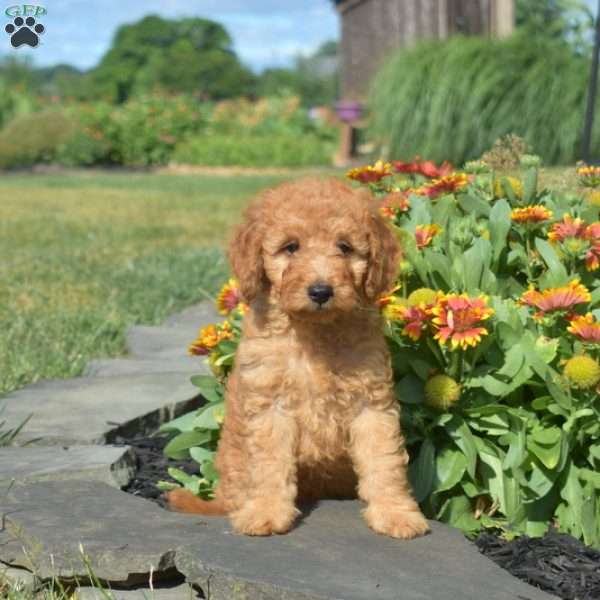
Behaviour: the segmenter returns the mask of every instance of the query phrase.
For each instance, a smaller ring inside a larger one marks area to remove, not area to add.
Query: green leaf
[[[210,404],[200,411],[194,422],[194,426],[201,429],[206,429],[215,430],[220,429],[224,413],[224,405],[223,401],[218,403]]]
[[[421,380],[425,381],[430,376],[431,372],[435,370],[435,366],[428,362],[419,358],[409,359],[409,363],[411,367],[416,374]]]
[[[472,478],[475,478],[475,474],[477,463],[477,449],[474,436],[465,421],[456,416],[453,420],[446,424],[444,429],[449,435],[457,446],[461,449],[466,458],[467,463],[466,465],[467,471]]]
[[[475,532],[479,530],[481,526],[479,522],[474,516],[470,501],[464,496],[457,496],[449,499],[442,507],[437,516],[439,520],[467,532]]]
[[[402,404],[420,404],[424,403],[424,382],[420,379],[411,373],[410,373],[397,382],[395,386],[396,395]]]
[[[570,397],[554,382],[552,373],[548,372],[545,378],[545,384],[549,392],[553,398],[561,408],[568,410],[572,407],[572,401]]]
[[[535,197],[537,192],[538,176],[538,172],[537,168],[528,168],[523,177],[523,203],[527,205],[531,204]]]
[[[457,196],[458,204],[466,214],[484,217],[490,217],[490,204],[481,197],[471,194],[461,194]]]
[[[489,223],[493,262],[496,269],[501,255],[506,246],[506,241],[511,225],[511,209],[509,204],[503,199],[496,201],[491,211]]]
[[[176,436],[165,446],[164,451],[165,455],[174,459],[183,459],[188,457],[188,449],[192,447],[201,445],[209,441],[211,437],[210,432],[206,431],[199,431],[195,430],[193,431],[183,432]]]
[[[421,502],[427,498],[433,489],[436,471],[435,466],[435,448],[433,442],[427,437],[421,445],[417,459],[410,464],[409,469],[409,475],[415,497],[417,502]]]
[[[164,432],[172,431],[176,431],[185,432],[192,431],[194,427],[193,423],[195,418],[198,413],[198,410],[193,410],[162,425],[158,430]]]
[[[513,206],[518,204],[518,199],[512,186],[510,182],[507,177],[501,177],[500,182],[501,186],[510,202]]]
[[[437,478],[438,484],[435,490],[436,494],[453,488],[462,478],[466,470],[467,464],[467,460],[465,456],[461,451],[448,448],[444,448],[438,455],[436,460]]]
[[[553,339],[542,336],[537,338],[535,344],[535,348],[539,357],[547,364],[549,364],[553,361],[557,354],[559,341],[558,339]]]
[[[190,457],[196,461],[201,464],[207,461],[213,461],[215,456],[215,452],[202,447],[194,447],[189,450]]]
[[[505,361],[503,367],[496,372],[496,375],[507,376],[505,377],[511,378],[515,376],[521,369],[525,361],[525,356],[522,347],[519,345],[514,345],[508,351],[505,356]]]
[[[202,396],[209,402],[218,402],[222,400],[223,394],[223,387],[213,376],[207,375],[198,375],[191,378],[191,383],[200,389]]]
[[[185,489],[189,490],[196,495],[199,493],[201,480],[200,478],[194,475],[190,475],[179,469],[172,467],[168,468],[168,474],[174,479],[183,485]]]
[[[550,243],[540,238],[536,238],[535,243],[537,249],[550,270],[552,277],[552,281],[559,285],[566,282],[568,279],[567,271]]]
[[[510,432],[507,436],[509,443],[509,447],[502,464],[503,470],[508,470],[519,467],[525,460],[527,456],[526,445],[526,434],[524,428],[522,428],[517,431]]]

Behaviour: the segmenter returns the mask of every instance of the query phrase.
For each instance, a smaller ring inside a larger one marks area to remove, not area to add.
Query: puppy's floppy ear
[[[266,284],[266,276],[264,270],[262,254],[263,228],[260,217],[260,207],[256,205],[251,205],[245,214],[245,220],[236,229],[229,245],[228,256],[233,272],[239,283],[242,295],[247,302],[251,302],[256,297]]]
[[[398,275],[401,252],[399,243],[391,228],[374,206],[370,211],[369,218],[369,232],[368,236],[369,244],[369,261],[365,284],[365,295],[370,300],[375,300],[382,294],[392,288]]]

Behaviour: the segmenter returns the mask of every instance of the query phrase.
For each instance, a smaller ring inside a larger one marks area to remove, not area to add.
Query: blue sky
[[[2,23],[0,30],[0,54],[16,53],[20,56],[29,55],[38,66],[68,63],[84,69],[94,66],[110,45],[113,34],[118,26],[135,21],[148,14],[156,14],[172,18],[191,16],[213,19],[223,24],[233,37],[236,51],[244,63],[258,72],[268,66],[288,66],[298,53],[307,53],[315,49],[323,42],[338,37],[338,19],[331,0],[72,0],[29,0],[27,4],[38,4],[47,8],[48,14],[41,19],[46,28],[41,45],[34,49],[24,46],[16,50],[12,48],[3,29],[9,18],[4,15],[4,9],[18,3],[14,0],[0,0]]]
[[[195,16],[209,18],[224,24],[234,39],[235,48],[244,63],[258,71],[270,66],[288,66],[298,53],[309,53],[325,41],[338,38],[338,19],[331,0],[37,0],[29,0],[30,5],[38,3],[49,10],[43,21],[47,31],[37,49],[22,46],[17,51],[10,46],[3,24],[0,28],[0,54],[16,53],[20,56],[30,56],[37,65],[44,66],[60,63],[69,63],[81,68],[93,67],[109,46],[114,32],[119,25],[136,21],[145,15],[152,13],[167,17]],[[3,9],[15,4],[16,0],[0,0],[0,23],[8,22]],[[597,6],[597,0],[585,0],[591,8]]]

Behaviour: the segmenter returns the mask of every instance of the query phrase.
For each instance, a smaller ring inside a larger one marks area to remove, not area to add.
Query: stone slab
[[[206,301],[187,308],[179,313],[169,316],[162,324],[162,326],[169,327],[176,327],[185,329],[190,331],[194,337],[200,328],[212,323],[223,320],[223,316],[219,315],[213,301]]]
[[[16,443],[61,444],[67,445],[98,444],[113,441],[117,435],[129,434],[132,426],[140,433],[148,433],[154,430],[162,423],[199,404],[189,401],[197,397],[198,391],[189,381],[189,377],[180,373],[154,373],[96,378],[82,378],[41,382],[9,394],[3,397],[3,417],[7,422],[6,427],[10,429],[18,425],[31,414],[31,418],[16,439]]]
[[[5,447],[0,452],[0,482],[16,481],[21,482],[44,481],[62,481],[76,479],[84,479],[90,481],[98,481],[120,488],[128,484],[135,472],[135,458],[127,446],[77,446],[65,447],[57,446],[52,448],[42,447]]]
[[[429,536],[408,542],[376,535],[366,527],[360,515],[361,505],[356,501],[323,501],[306,514],[290,534],[265,538],[254,538],[233,534],[227,519],[168,513],[149,502],[123,493],[103,484],[72,481],[14,485],[4,496],[3,516],[8,534],[26,548],[28,557],[9,544],[0,544],[0,560],[17,565],[28,559],[33,562],[36,573],[43,576],[77,574],[83,569],[77,554],[80,542],[98,576],[111,581],[143,581],[152,566],[157,580],[174,567],[211,600],[454,600],[549,600],[553,597],[521,582],[483,556],[460,532],[434,522]]]
[[[19,569],[0,563],[0,581],[3,580],[7,582],[19,591],[30,591],[34,589],[38,582],[34,575],[29,571],[25,569]]]
[[[196,338],[197,330],[179,327],[173,327],[136,325],[129,328],[126,335],[126,343],[128,354],[132,357],[140,358],[169,359],[187,357],[189,344]]]
[[[120,590],[110,589],[107,588],[102,590],[96,588],[86,587],[77,587],[77,600],[184,600],[195,600],[205,597],[196,592],[189,584],[185,583],[172,587],[154,587],[151,589],[147,587],[135,589]]]
[[[181,357],[165,359],[136,359],[132,358],[112,359],[100,359],[94,360],[89,363],[84,371],[83,376],[88,377],[108,377],[133,374],[158,373],[181,373],[189,377],[196,374],[204,374],[209,372],[206,362],[203,357],[191,356],[181,356]]]
[[[2,501],[0,512],[5,528],[4,539],[0,538],[0,560],[14,567],[21,566],[28,568],[41,578],[57,577],[61,578],[84,577],[87,572],[82,553],[89,558],[94,574],[100,579],[120,585],[147,584],[150,571],[154,573],[153,579],[155,583],[173,575],[175,549],[202,527],[198,522],[164,510],[151,502],[117,490],[103,483],[84,481],[49,482],[16,484],[6,490],[0,489]]]

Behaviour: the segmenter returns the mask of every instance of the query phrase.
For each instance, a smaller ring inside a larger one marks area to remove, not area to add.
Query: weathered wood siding
[[[341,97],[359,99],[366,93],[370,79],[379,65],[390,51],[413,43],[422,38],[444,38],[456,33],[490,35],[505,35],[512,31],[514,0],[345,0],[337,5],[341,20]]]

